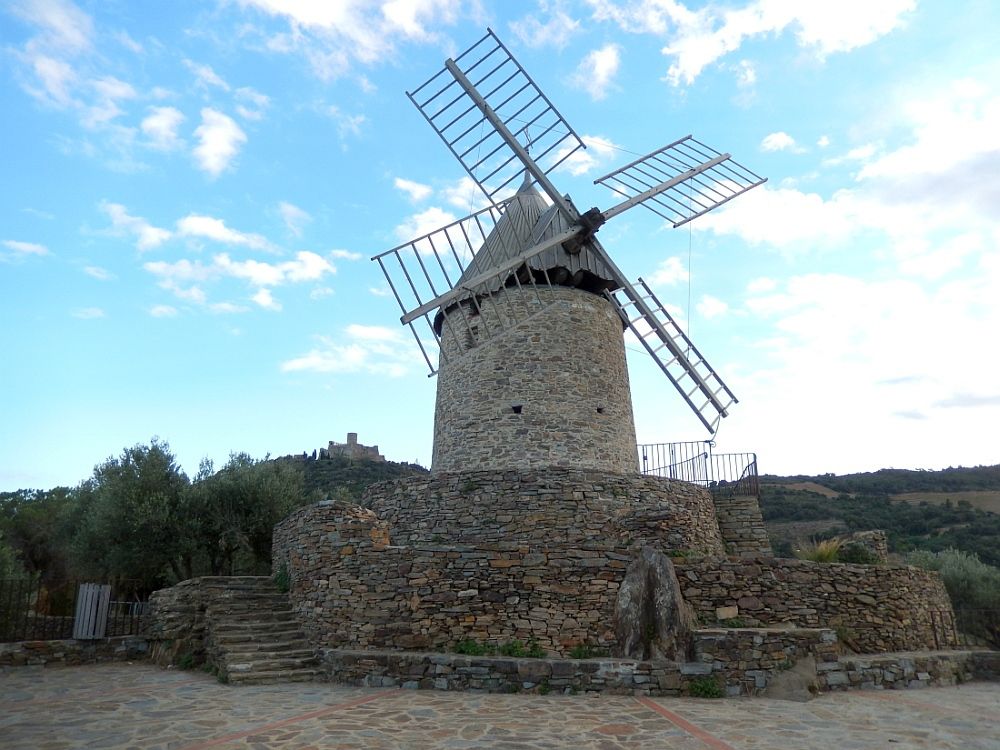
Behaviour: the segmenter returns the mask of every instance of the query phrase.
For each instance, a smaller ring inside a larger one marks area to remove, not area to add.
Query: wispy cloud
[[[112,221],[112,232],[119,235],[129,234],[135,237],[137,250],[144,251],[156,248],[172,237],[171,231],[151,225],[145,218],[130,215],[125,207],[121,204],[103,201],[98,206]]]
[[[281,201],[278,206],[280,214],[289,232],[296,237],[301,237],[304,225],[311,221],[312,217],[307,212],[295,205],[285,201]]]
[[[41,256],[48,255],[49,251],[47,247],[41,244],[16,240],[4,240],[0,242],[9,251],[12,257]]]
[[[519,39],[530,47],[538,48],[545,47],[564,48],[574,34],[579,31],[580,23],[566,12],[565,3],[558,0],[540,0],[538,10],[518,20],[511,22],[510,28]]]
[[[394,377],[399,377],[407,373],[418,356],[411,341],[407,340],[399,330],[376,326],[352,324],[345,328],[340,339],[324,336],[317,336],[318,345],[303,355],[285,361],[280,366],[281,372],[309,372],[338,374],[363,372]]]
[[[203,239],[229,245],[243,246],[253,249],[269,251],[274,249],[272,243],[260,234],[243,232],[228,227],[223,219],[199,214],[191,214],[177,221],[177,235],[184,237]]]
[[[805,151],[797,143],[794,138],[784,131],[778,131],[769,134],[762,139],[760,146],[761,150],[767,152],[788,151],[799,153]]]
[[[406,179],[398,177],[394,179],[394,187],[399,190],[405,193],[412,202],[420,202],[430,197],[433,192],[432,188],[427,185]]]
[[[157,150],[166,151],[174,150],[184,145],[178,133],[179,128],[185,119],[184,115],[177,109],[173,107],[160,107],[154,106],[148,108],[149,114],[141,121],[140,128],[146,137],[149,147]]]
[[[196,63],[189,59],[186,59],[182,62],[195,77],[197,85],[207,89],[210,88],[218,88],[224,91],[229,91],[230,87],[228,83],[213,70],[210,65]]]
[[[571,82],[574,87],[585,92],[596,101],[604,99],[607,95],[620,66],[620,47],[616,44],[609,44],[591,51],[580,62],[571,78]]]
[[[265,110],[270,106],[270,98],[263,94],[249,87],[241,87],[235,91],[235,97],[237,102],[236,109],[237,113],[245,119],[254,121],[263,119]]]
[[[223,113],[211,108],[202,108],[201,113],[202,122],[195,131],[195,136],[198,140],[198,144],[193,151],[198,167],[213,177],[217,177],[231,166],[241,147],[247,140],[247,136],[235,121]]]
[[[102,281],[108,281],[116,278],[115,274],[112,273],[106,269],[96,266],[85,266],[83,270],[85,274],[95,279]]]
[[[70,314],[74,317],[80,319],[98,319],[106,317],[106,313],[102,308],[96,307],[86,307],[72,310]]]
[[[161,318],[168,317],[174,317],[178,314],[178,310],[173,306],[161,304],[162,305],[155,305],[149,309],[149,314],[153,317]]]

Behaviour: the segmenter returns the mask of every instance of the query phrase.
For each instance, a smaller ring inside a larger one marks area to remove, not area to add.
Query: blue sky
[[[647,278],[741,400],[721,426],[717,451],[757,451],[762,470],[787,474],[998,463],[1000,282],[1000,58],[995,52],[1000,6],[987,1],[845,0],[835,3],[762,0],[708,4],[672,0],[299,2],[274,0],[163,3],[14,0],[0,10],[0,171],[0,399],[0,489],[76,484],[107,456],[156,435],[168,441],[191,475],[203,456],[222,462],[231,451],[278,455],[315,449],[354,430],[393,460],[430,461],[434,386],[370,256],[463,215],[480,201],[462,171],[405,95],[492,27],[589,145],[587,153],[553,178],[582,207],[615,203],[592,179],[688,132],[769,178],[768,184],[676,231],[642,208],[628,212],[601,229],[601,240],[629,276]],[[704,439],[705,433],[646,355],[633,351],[629,357],[638,435],[642,442]]]

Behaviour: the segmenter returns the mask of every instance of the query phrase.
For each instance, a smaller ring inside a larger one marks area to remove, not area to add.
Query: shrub
[[[872,552],[860,544],[849,542],[841,546],[837,554],[838,562],[870,565],[879,563],[879,558]]]
[[[545,650],[541,648],[535,639],[530,639],[526,645],[521,640],[514,640],[503,644],[498,648],[501,655],[518,658],[544,658],[546,654]]]
[[[707,698],[721,698],[725,696],[725,690],[716,677],[709,676],[694,678],[688,685],[688,692],[692,697]]]
[[[607,650],[588,644],[577,644],[570,649],[569,654],[570,658],[575,659],[588,659],[608,656]]]
[[[994,646],[1000,647],[1000,569],[982,562],[976,554],[953,549],[947,549],[936,553],[925,551],[914,552],[907,556],[907,562],[922,568],[940,572],[954,609],[958,628],[961,632],[984,639]]]
[[[282,564],[278,570],[273,576],[273,580],[276,586],[281,593],[287,593],[290,589],[290,576],[288,568],[286,564]]]
[[[480,656],[490,654],[494,651],[489,646],[479,643],[472,639],[464,639],[457,642],[453,648],[454,652],[459,654],[475,656]]]
[[[802,545],[800,549],[795,552],[796,557],[803,560],[807,560],[820,563],[834,563],[839,561],[838,553],[842,545],[841,540],[835,539],[830,539],[819,541],[812,541],[807,544]]]

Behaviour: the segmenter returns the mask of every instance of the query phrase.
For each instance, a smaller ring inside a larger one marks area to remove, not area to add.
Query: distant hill
[[[360,458],[355,459],[336,455],[329,458],[312,458],[308,456],[296,455],[283,457],[273,460],[293,463],[302,468],[304,473],[304,485],[307,497],[311,503],[326,496],[335,496],[345,492],[355,499],[359,499],[364,490],[370,485],[380,481],[428,473],[426,469],[415,464],[376,461]]]
[[[921,548],[936,551],[951,547],[978,554],[985,563],[1000,566],[1000,468],[993,466],[924,471],[885,469],[875,472],[839,476],[831,475],[781,477],[767,474],[761,478],[761,509],[777,552],[787,554],[796,542],[812,538],[825,538],[847,530],[883,529],[888,533],[891,550],[899,553]]]

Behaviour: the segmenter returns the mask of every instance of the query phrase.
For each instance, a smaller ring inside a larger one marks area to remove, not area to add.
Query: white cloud
[[[260,250],[273,250],[273,244],[260,234],[242,232],[228,227],[222,219],[196,214],[191,214],[177,221],[177,234],[184,237],[202,238],[229,245],[243,246]]]
[[[162,305],[155,305],[149,309],[149,314],[153,317],[161,318],[164,317],[175,317],[178,313],[177,309],[169,305]]]
[[[394,187],[399,190],[407,194],[408,198],[414,202],[419,202],[424,200],[429,197],[433,192],[431,187],[427,185],[406,179],[398,177],[394,179]]]
[[[97,319],[106,317],[106,314],[104,310],[98,307],[75,308],[71,313],[72,316],[79,319]]]
[[[620,47],[616,44],[608,44],[603,47],[589,52],[580,62],[571,78],[574,87],[587,93],[594,100],[601,100],[606,97],[620,66]]]
[[[121,204],[103,201],[98,206],[112,221],[113,232],[120,235],[129,234],[135,237],[137,250],[144,251],[156,248],[172,237],[172,233],[168,230],[151,225],[146,219],[130,215],[125,207]]]
[[[680,258],[673,256],[666,259],[659,264],[656,269],[648,278],[649,283],[655,286],[673,286],[688,280],[688,272]]]
[[[613,154],[619,151],[620,147],[610,140],[601,136],[584,135],[580,138],[588,148],[578,150],[565,159],[559,167],[559,170],[565,170],[576,176],[584,174],[607,162]],[[561,151],[553,158],[553,162],[557,162],[564,157],[568,149]]]
[[[315,74],[323,80],[332,80],[344,76],[358,64],[373,65],[392,58],[398,40],[427,43],[444,41],[428,28],[455,23],[458,19],[461,7],[452,0],[391,0],[382,3],[360,2],[285,2],[281,0],[241,0],[239,5],[284,20],[288,25],[288,31],[276,33],[262,29],[257,32],[264,37],[267,48],[276,53],[301,54],[308,60]],[[478,4],[473,4],[468,13],[479,14]]]
[[[149,114],[142,120],[140,128],[148,140],[148,145],[156,150],[169,151],[181,147],[183,143],[178,134],[178,130],[185,117],[180,111],[173,107],[160,107],[154,106],[148,108]]]
[[[89,276],[98,280],[105,281],[112,280],[116,278],[114,274],[104,268],[96,266],[87,266],[82,270]]]
[[[825,148],[829,146],[832,140],[827,135],[823,135],[818,138],[817,142],[817,146],[821,148]]]
[[[211,108],[203,108],[201,112],[202,122],[194,132],[199,142],[193,152],[200,169],[215,177],[230,167],[240,148],[247,140],[247,136],[235,121],[226,115]]]
[[[777,282],[773,279],[766,277],[758,277],[748,282],[746,289],[748,293],[755,294],[760,294],[772,291],[777,288]]]
[[[412,363],[420,358],[412,342],[407,340],[400,329],[391,329],[379,326],[351,324],[344,331],[344,335],[339,341],[329,337],[318,337],[319,345],[303,355],[283,362],[280,366],[281,372],[354,373],[360,372],[397,377],[407,374]]]
[[[752,62],[745,60],[741,60],[732,68],[736,74],[737,85],[742,89],[750,89],[755,85],[757,78],[756,70]]]
[[[336,105],[330,105],[325,110],[326,114],[333,119],[337,126],[338,134],[342,142],[349,136],[358,137],[362,134],[362,127],[366,121],[365,115],[353,115],[342,112]]]
[[[334,290],[329,287],[317,287],[311,291],[309,295],[310,299],[317,300],[326,298],[334,294]]]
[[[562,49],[566,46],[572,36],[579,31],[580,23],[566,12],[563,3],[556,0],[540,0],[537,12],[510,23],[510,28],[523,43],[532,48],[551,47]],[[547,16],[546,21],[539,20],[540,16]]]
[[[269,287],[291,284],[320,281],[326,276],[336,274],[336,268],[327,260],[318,254],[306,251],[299,251],[293,260],[271,263],[251,259],[235,260],[225,253],[216,254],[209,263],[184,259],[172,262],[163,261],[147,262],[143,268],[158,278],[159,285],[183,299],[200,304],[207,304],[207,294],[197,285],[228,278],[242,281],[256,289],[252,298],[260,307],[277,310],[282,308],[274,299]],[[213,310],[228,312],[237,310]]]
[[[410,216],[393,230],[397,238],[401,241],[409,241],[428,234],[448,224],[454,223],[458,219],[452,214],[436,206],[432,206],[426,210]]]
[[[364,257],[361,253],[340,249],[335,249],[328,252],[328,255],[336,259],[340,259],[352,261],[356,261],[360,260]]]
[[[282,306],[273,296],[270,290],[266,288],[261,288],[251,298],[256,304],[265,309],[276,311],[280,311]]]
[[[48,255],[49,251],[46,246],[36,243],[14,240],[2,240],[0,243],[9,250],[17,257],[21,257],[31,255],[39,256]]]
[[[705,319],[712,319],[726,314],[729,309],[729,305],[725,302],[717,298],[710,295],[703,295],[696,305],[696,309]]]
[[[235,314],[247,312],[250,308],[230,302],[209,303],[208,307],[209,311],[215,314]]]
[[[821,59],[830,53],[845,52],[869,44],[900,26],[906,14],[915,8],[916,0],[885,0],[873,3],[866,0],[842,0],[838,3],[818,2],[786,2],[771,0],[756,0],[736,9],[710,4],[694,10],[678,0],[627,0],[623,2],[608,0],[589,0],[595,20],[615,22],[626,31],[667,36],[667,44],[662,51],[671,61],[666,78],[672,85],[691,84],[705,68],[724,56],[739,49],[746,40],[793,29],[799,45],[812,51]]]
[[[265,111],[270,104],[270,98],[263,94],[249,87],[241,87],[235,91],[235,97],[237,101],[236,110],[239,115],[245,119],[256,121],[262,119]]]
[[[764,152],[785,151],[800,152],[803,150],[798,145],[793,137],[782,131],[778,131],[767,135],[761,142],[760,147]]]
[[[490,202],[483,192],[471,177],[465,176],[452,183],[445,186],[438,191],[440,197],[450,205],[460,209],[465,213],[471,213],[488,206]]]
[[[93,22],[89,16],[68,0],[36,0],[12,3],[8,8],[11,12],[39,28],[40,35],[35,41],[35,46],[54,48],[71,55],[88,50],[92,47],[94,33]]]
[[[224,80],[208,65],[195,63],[189,59],[185,59],[183,63],[195,76],[197,85],[206,88],[217,88],[227,91],[231,90],[229,84]]]
[[[304,225],[313,219],[306,211],[288,202],[282,201],[279,204],[279,211],[284,222],[288,230],[296,237],[301,237]]]

